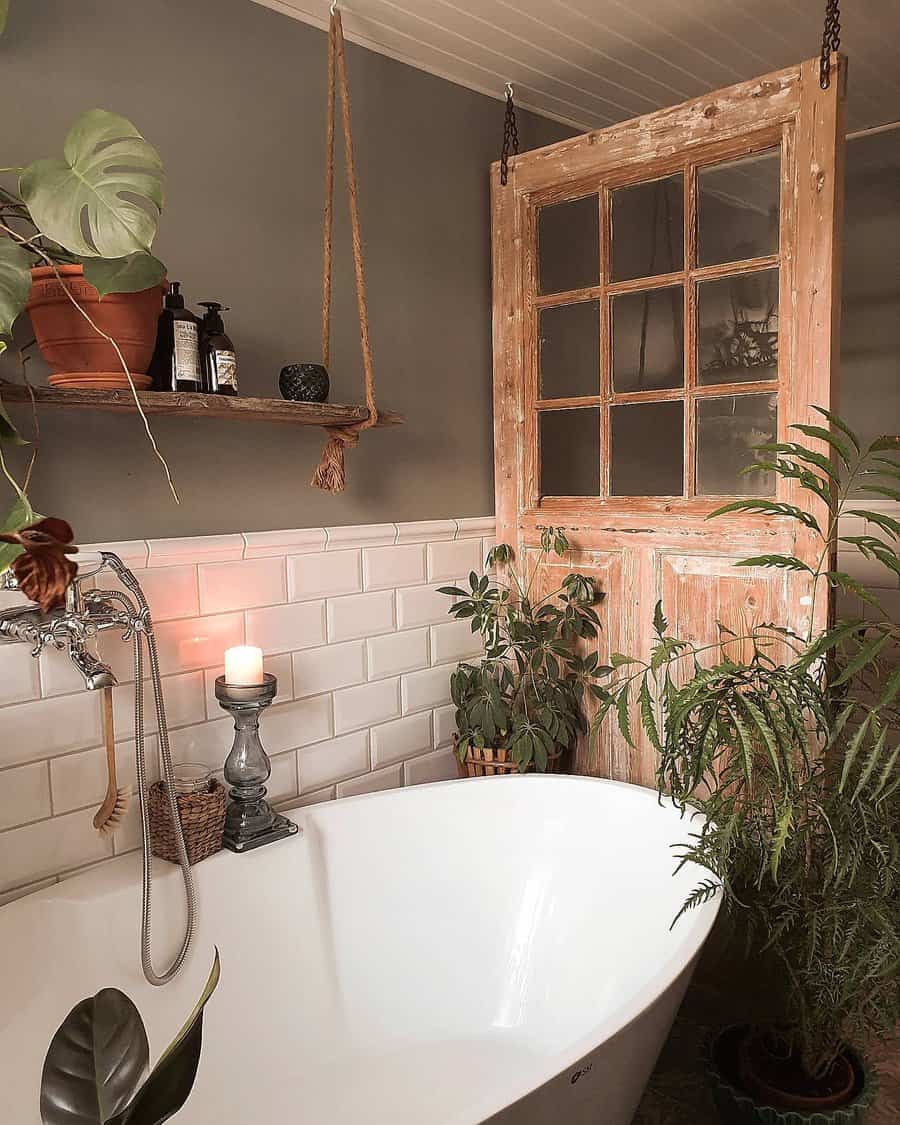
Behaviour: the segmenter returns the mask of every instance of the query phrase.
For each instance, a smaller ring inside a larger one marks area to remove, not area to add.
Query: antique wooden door
[[[808,612],[805,586],[785,571],[734,569],[736,559],[775,551],[812,559],[817,545],[785,517],[736,515],[705,519],[730,497],[760,495],[808,507],[808,493],[777,483],[766,472],[740,475],[760,441],[788,439],[791,422],[823,422],[810,407],[832,405],[837,359],[840,224],[842,208],[845,60],[833,57],[831,87],[820,89],[818,59],[657,113],[518,156],[510,162],[508,185],[500,186],[498,165],[492,168],[495,464],[498,540],[513,544],[521,560],[537,565],[541,526],[564,526],[573,547],[569,558],[548,564],[542,585],[573,568],[592,574],[603,593],[601,650],[648,654],[654,605],[659,598],[677,636],[714,640],[717,620],[734,627],[779,619],[798,625]],[[578,770],[653,785],[656,757],[648,744],[631,747],[608,722],[600,737],[579,747]]]

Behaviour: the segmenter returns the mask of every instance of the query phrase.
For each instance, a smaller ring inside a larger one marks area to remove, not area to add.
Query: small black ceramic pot
[[[330,386],[328,373],[325,367],[316,363],[298,363],[288,365],[282,368],[279,378],[279,389],[283,398],[290,401],[307,402],[325,402],[328,397]]]

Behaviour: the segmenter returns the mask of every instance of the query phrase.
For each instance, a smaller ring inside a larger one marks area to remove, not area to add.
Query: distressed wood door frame
[[[774,257],[701,269],[686,245],[683,270],[654,280],[685,285],[686,324],[695,325],[692,297],[699,281],[779,265],[779,355],[777,384],[734,384],[734,394],[768,390],[778,393],[778,440],[788,440],[791,422],[821,423],[811,406],[831,406],[836,396],[840,285],[840,223],[843,206],[843,153],[846,59],[833,56],[831,88],[821,90],[817,59],[627,122],[521,155],[510,160],[508,185],[499,184],[499,163],[492,166],[492,223],[495,482],[498,540],[513,544],[521,556],[537,543],[542,524],[564,525],[576,552],[625,552],[623,564],[632,578],[618,608],[610,603],[607,614],[631,614],[648,623],[655,600],[680,580],[708,579],[742,597],[726,580],[726,566],[746,555],[781,551],[813,559],[816,546],[811,533],[797,533],[792,520],[731,515],[703,525],[704,518],[725,500],[693,496],[693,403],[724,391],[697,386],[693,345],[686,354],[686,387],[670,395],[685,401],[685,497],[611,497],[601,488],[598,497],[540,497],[538,414],[547,406],[539,398],[536,364],[536,324],[541,306],[598,298],[601,307],[602,347],[608,347],[605,300],[610,291],[630,288],[601,275],[598,286],[541,299],[537,282],[536,213],[540,206],[598,193],[601,263],[609,231],[609,190],[685,170],[685,209],[689,232],[696,236],[697,197],[696,166],[739,157],[775,145],[781,149],[780,246]],[[809,614],[804,583],[789,576],[747,574],[749,606],[777,610],[794,626]],[[599,762],[583,754],[581,768],[651,784],[654,764],[646,745],[631,753],[618,744]],[[796,482],[778,482],[776,497],[825,517]],[[553,400],[555,410],[594,404],[589,399]],[[607,418],[614,395],[601,387]],[[820,621],[829,613],[826,601],[815,609]],[[694,568],[688,560],[703,557],[708,561]]]

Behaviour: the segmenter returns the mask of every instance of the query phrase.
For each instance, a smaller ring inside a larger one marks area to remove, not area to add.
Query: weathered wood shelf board
[[[204,417],[273,422],[312,426],[344,425],[365,420],[368,415],[366,406],[323,403],[298,403],[284,400],[174,392],[150,392],[137,392],[140,403],[147,414],[189,417]],[[136,413],[135,403],[130,390],[81,390],[34,386],[34,400],[40,405],[123,413]],[[31,403],[29,389],[22,384],[0,380],[0,395],[6,403]],[[406,421],[403,414],[380,410],[377,425],[381,427],[401,424]]]

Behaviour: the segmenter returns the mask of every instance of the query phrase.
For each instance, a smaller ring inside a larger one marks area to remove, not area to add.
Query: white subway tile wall
[[[435,587],[464,582],[470,570],[480,571],[493,541],[494,520],[487,517],[384,525],[307,529],[105,545],[138,570],[157,621],[173,755],[176,761],[200,760],[219,772],[231,745],[232,723],[215,701],[214,680],[221,673],[224,648],[247,641],[264,648],[266,669],[279,677],[279,694],[260,725],[272,762],[270,792],[282,806],[289,807],[456,776],[451,747],[455,711],[449,701],[449,677],[458,660],[477,656],[478,644],[466,625],[447,618],[449,599]],[[0,904],[66,877],[72,872],[138,846],[136,800],[114,842],[100,840],[90,823],[106,782],[98,696],[87,692],[65,654],[52,652],[35,662],[24,645],[0,646]],[[132,647],[106,634],[101,652],[122,682],[114,693],[119,771],[125,785],[134,780]],[[850,573],[873,580],[886,611],[900,618],[900,586],[886,569],[869,575],[858,555],[841,556]],[[156,776],[156,742],[152,706],[146,709],[151,778]],[[838,610],[871,615],[875,611],[847,603]]]
[[[434,587],[464,581],[472,568],[479,572],[495,531],[493,517],[483,518],[280,531],[92,545],[116,551],[138,574],[156,621],[174,760],[204,762],[219,774],[232,742],[233,726],[214,698],[215,677],[221,674],[224,648],[246,642],[263,648],[265,669],[278,677],[279,693],[260,726],[272,762],[269,795],[284,808],[456,776],[450,741],[453,719],[448,680],[457,659],[478,654],[477,638],[446,616],[450,600]],[[0,904],[62,879],[74,871],[140,846],[136,798],[114,841],[100,840],[90,822],[106,782],[98,696],[88,692],[65,654],[51,651],[34,661],[25,645],[0,646]],[[107,633],[100,652],[120,678],[114,699],[120,783],[134,785],[134,676],[131,646]],[[158,777],[156,728],[148,682],[145,687],[148,761],[151,781]]]

